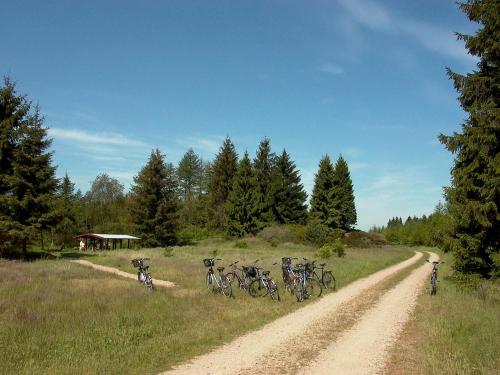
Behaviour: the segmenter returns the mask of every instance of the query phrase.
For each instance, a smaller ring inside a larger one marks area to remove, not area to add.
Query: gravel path
[[[354,327],[346,332],[334,343],[320,354],[308,367],[299,373],[303,374],[378,374],[383,373],[387,352],[390,346],[395,343],[410,315],[416,306],[417,298],[430,274],[431,268],[427,263],[415,270],[406,278],[383,296],[381,300],[370,310],[366,313]],[[437,256],[432,253],[431,260],[438,260]]]
[[[72,260],[69,262],[75,263],[92,268],[97,270],[114,274],[123,277],[135,280],[137,280],[137,275],[125,272],[115,268],[96,264],[85,260]],[[170,287],[174,287],[175,285],[173,282],[155,279],[153,279],[154,286]]]
[[[338,292],[329,294],[316,302],[305,306],[266,325],[260,329],[249,333],[204,355],[195,358],[191,362],[162,373],[162,375],[173,374],[238,374],[250,372],[254,369],[258,369],[263,360],[275,351],[279,351],[282,346],[292,341],[296,340],[310,328],[320,325],[326,320],[331,320],[341,308],[381,282],[415,263],[422,257],[422,253],[416,253],[412,258],[356,281],[339,290]],[[289,358],[283,358],[282,367],[278,370],[274,369],[273,373],[289,373],[287,366],[287,359],[294,357],[292,352]],[[346,374],[344,371],[333,372],[326,370],[329,375],[333,373]],[[307,364],[305,373],[314,374],[317,372],[309,371]],[[330,356],[324,359],[330,361]],[[313,360],[316,367],[316,360]]]

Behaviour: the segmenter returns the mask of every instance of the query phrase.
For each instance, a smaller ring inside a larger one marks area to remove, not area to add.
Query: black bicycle
[[[321,283],[323,288],[327,289],[336,290],[336,280],[331,270],[325,270],[326,263],[320,263],[318,267],[316,264],[316,260],[313,261],[309,261],[312,265],[313,272],[311,276],[317,280]],[[302,258],[306,261],[308,259]]]
[[[271,299],[276,301],[280,301],[280,298],[277,285],[270,275],[270,271],[262,271],[262,267],[255,267],[257,273],[256,277],[249,286],[248,291],[252,297],[263,296],[269,295]]]
[[[437,266],[440,264],[445,263],[441,261],[434,261],[430,262],[429,260],[425,260],[430,263],[431,263],[433,267],[431,275],[429,292],[431,296],[436,295],[437,291],[438,276],[437,275]]]
[[[235,261],[228,266],[233,269],[225,275],[227,276],[232,286],[237,282],[239,288],[248,291],[249,286],[255,279],[257,275],[256,269],[255,268],[255,264],[260,260],[255,260],[252,265],[239,267],[238,265],[239,261]]]
[[[322,288],[321,284],[317,279],[312,277],[313,266],[311,262],[307,262],[303,264],[297,264],[293,270],[293,272],[299,277],[294,287],[294,291],[298,302],[301,302],[312,297],[320,297],[322,293]]]
[[[152,280],[151,273],[147,270],[149,270],[149,265],[144,265],[144,261],[149,260],[149,258],[136,258],[131,261],[134,267],[138,268],[138,281],[144,284],[148,289],[153,290],[154,290],[153,282]]]
[[[216,275],[213,269],[214,264],[215,266],[215,261],[222,260],[217,258],[210,258],[203,260],[205,267],[209,268],[206,275],[206,285],[208,290],[213,293],[219,292],[228,298],[232,296],[232,289],[231,284],[227,277],[224,273],[224,267],[218,267],[217,269],[220,275]]]
[[[294,294],[295,286],[299,277],[293,272],[292,259],[297,259],[299,258],[283,257],[281,262],[282,276],[283,282],[286,290],[293,294]],[[273,263],[273,265],[278,265],[278,263]]]

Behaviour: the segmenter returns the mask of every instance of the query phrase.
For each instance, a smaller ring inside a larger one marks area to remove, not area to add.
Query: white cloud
[[[48,130],[49,135],[57,140],[59,139],[63,140],[76,142],[75,145],[84,144],[116,145],[119,146],[147,146],[147,144],[141,141],[134,139],[132,139],[118,133],[111,133],[107,132],[97,133],[92,133],[78,129],[65,129],[56,127]]]
[[[337,65],[330,63],[324,63],[316,67],[317,70],[322,72],[325,73],[333,75],[339,75],[344,74],[344,69],[341,67]]]
[[[197,152],[201,152],[203,156],[212,158],[211,157],[218,152],[223,142],[225,137],[224,136],[213,136],[205,136],[199,137],[191,136],[177,140],[178,144],[188,148],[193,148]]]
[[[447,29],[398,15],[394,17],[387,8],[381,4],[371,0],[338,0],[339,4],[345,9],[350,16],[357,24],[371,30],[396,34],[401,34],[409,36],[424,48],[436,53],[469,63],[478,61],[477,59],[467,53],[462,42],[457,40],[453,32]]]

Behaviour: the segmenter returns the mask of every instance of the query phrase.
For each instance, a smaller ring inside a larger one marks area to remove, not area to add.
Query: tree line
[[[167,162],[165,155],[158,149],[152,151],[146,163],[137,174],[129,191],[116,179],[106,174],[100,174],[94,179],[88,192],[75,191],[75,185],[67,174],[61,179],[56,178],[47,130],[38,107],[29,102],[26,96],[17,94],[15,84],[10,78],[5,78],[4,86],[0,88],[0,118],[1,122],[0,147],[0,254],[16,253],[18,248],[25,257],[29,244],[62,248],[74,245],[74,235],[85,232],[122,232],[135,234],[141,238],[142,245],[150,247],[174,245],[190,238],[215,232],[238,237],[256,233],[267,226],[275,224],[304,224],[312,222],[349,231],[357,221],[352,183],[347,162],[340,156],[334,166],[326,155],[320,161],[309,209],[307,199],[298,169],[286,150],[276,155],[271,149],[271,141],[265,137],[260,143],[254,159],[246,151],[240,160],[233,142],[227,136],[213,161],[205,161],[190,148],[176,165]]]

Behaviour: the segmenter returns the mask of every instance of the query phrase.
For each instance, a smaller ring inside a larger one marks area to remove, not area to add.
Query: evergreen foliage
[[[47,130],[43,125],[44,120],[37,105],[33,108],[25,97],[16,94],[15,84],[8,78],[4,80],[5,85],[0,92],[0,120],[2,128],[0,138],[0,163],[1,167],[0,182],[1,197],[0,203],[1,251],[10,251],[21,246],[23,257],[27,256],[27,245],[40,233],[43,247],[43,232],[57,223],[57,216],[55,212],[54,199],[58,181],[55,177],[55,168],[52,164],[52,155],[48,150],[52,141],[47,137]]]
[[[209,212],[211,224],[214,228],[221,229],[223,228],[226,220],[225,213],[225,205],[232,186],[232,180],[236,172],[238,165],[238,157],[234,145],[229,137],[226,137],[213,163],[211,172],[209,188]]]
[[[301,183],[300,176],[295,164],[290,158],[285,149],[277,159],[273,168],[271,188],[270,191],[272,199],[272,206],[274,219],[277,223],[282,224],[297,223],[304,224],[307,217],[306,201],[307,195]]]
[[[330,196],[327,200],[329,204],[326,225],[333,228],[338,228],[346,230],[350,230],[357,223],[357,217],[354,199],[354,195],[353,186],[347,163],[340,155],[335,166],[334,172],[333,187],[330,192]]]
[[[459,94],[459,101],[464,111],[468,112],[468,117],[462,125],[461,132],[450,136],[440,135],[440,140],[450,152],[455,155],[454,165],[452,169],[452,182],[450,187],[444,188],[451,217],[451,227],[446,239],[446,248],[454,252],[455,258],[454,268],[461,273],[475,273],[483,276],[499,275],[500,271],[500,113],[500,2],[494,0],[472,1],[460,4],[461,10],[465,12],[471,21],[477,22],[480,26],[475,35],[457,34],[459,39],[464,40],[470,54],[479,57],[478,70],[464,76],[448,69],[448,74]]]
[[[319,162],[318,172],[316,173],[315,178],[311,201],[310,214],[312,220],[318,221],[322,224],[332,224],[332,220],[329,220],[330,214],[330,209],[332,205],[331,199],[333,198],[332,191],[334,184],[334,167],[328,155],[324,155]]]
[[[264,223],[269,223],[273,221],[272,202],[270,191],[272,176],[272,170],[276,157],[271,150],[270,140],[268,138],[264,138],[260,143],[253,163],[255,175],[255,199],[257,207],[255,213],[259,222]]]
[[[56,233],[58,233],[58,239],[61,244],[61,247],[63,247],[72,241],[73,237],[77,231],[76,202],[78,198],[74,190],[74,184],[66,173],[61,182],[56,200],[56,214],[59,219],[56,227],[54,228]]]
[[[226,206],[227,218],[227,230],[229,235],[241,237],[248,233],[256,233],[259,228],[256,211],[260,208],[256,203],[256,183],[254,173],[251,162],[246,152],[239,165],[233,180],[232,188],[229,194]]]
[[[132,218],[137,227],[137,231],[142,240],[144,246],[152,247],[173,245],[176,241],[175,233],[177,228],[178,214],[178,206],[176,194],[177,189],[173,166],[166,164],[164,155],[157,149],[152,151],[147,163],[134,179],[134,184],[131,190],[131,200],[132,198],[131,210]]]

